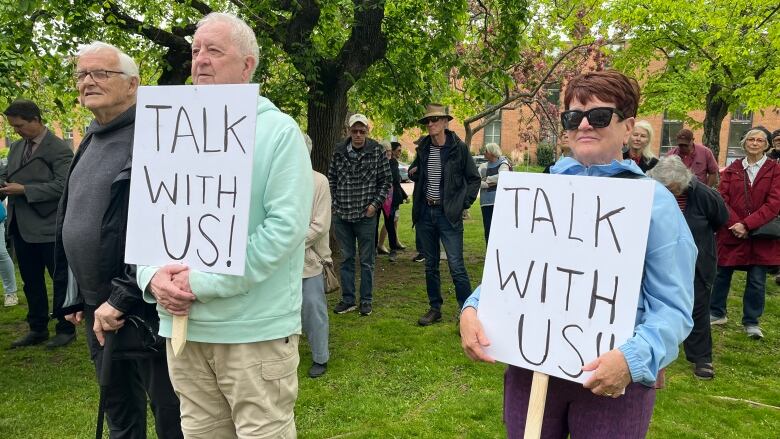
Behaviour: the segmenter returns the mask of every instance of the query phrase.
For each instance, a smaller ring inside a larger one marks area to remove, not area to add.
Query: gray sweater
[[[109,204],[111,184],[127,162],[131,155],[134,131],[135,105],[104,126],[93,120],[88,129],[86,135],[91,137],[82,156],[71,172],[67,190],[68,204],[62,227],[63,245],[68,261],[87,305],[96,305],[99,292],[107,293],[112,286],[100,282],[97,268],[100,263],[99,249],[103,216]]]

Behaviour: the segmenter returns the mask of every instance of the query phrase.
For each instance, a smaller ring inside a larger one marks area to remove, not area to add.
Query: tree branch
[[[190,51],[190,44],[182,37],[166,31],[154,26],[151,26],[132,17],[128,14],[120,10],[118,6],[114,1],[110,1],[108,10],[104,12],[103,17],[104,22],[108,24],[108,17],[113,16],[118,19],[114,25],[131,33],[144,36],[156,44],[173,49]]]
[[[381,25],[384,18],[384,12],[385,0],[353,0],[353,24],[350,36],[342,48],[337,58],[337,65],[341,66],[347,75],[346,81],[353,83],[363,76],[365,72],[376,60],[380,59],[385,55],[388,43],[386,37],[382,32]]]
[[[532,91],[525,93],[521,93],[513,94],[507,93],[502,101],[498,104],[487,107],[486,109],[474,116],[464,119],[463,124],[470,124],[521,98],[531,98],[537,94],[546,83],[547,79],[554,73],[560,63],[572,53],[581,48],[589,46],[591,44],[581,44],[572,47],[557,58],[553,64],[542,77],[541,79]]]
[[[778,4],[774,9],[770,11],[770,12],[765,19],[754,28],[755,30],[759,29],[771,19],[773,15],[780,11],[780,4]]]
[[[205,16],[214,11],[209,5],[199,0],[175,0],[178,4],[189,6],[196,10]]]

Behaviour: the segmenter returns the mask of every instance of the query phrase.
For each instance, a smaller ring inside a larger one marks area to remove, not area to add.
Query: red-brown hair
[[[586,103],[594,98],[606,102],[614,103],[616,108],[622,112],[625,118],[636,116],[640,97],[640,89],[636,80],[614,70],[588,72],[577,76],[570,80],[566,87],[564,98],[565,110],[568,110],[572,100],[576,98],[580,103]]]

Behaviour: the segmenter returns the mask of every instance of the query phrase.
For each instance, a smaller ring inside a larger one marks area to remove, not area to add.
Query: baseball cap
[[[359,113],[355,113],[357,114],[354,114],[349,118],[348,125],[350,128],[356,123],[361,123],[368,127],[369,125],[367,117],[364,115]]]

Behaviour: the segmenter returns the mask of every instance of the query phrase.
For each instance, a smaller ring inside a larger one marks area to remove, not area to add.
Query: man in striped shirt
[[[392,179],[389,163],[383,147],[373,139],[368,138],[369,130],[368,119],[363,114],[355,114],[349,118],[349,137],[335,147],[328,171],[328,177],[332,199],[332,221],[342,257],[340,272],[342,299],[333,310],[337,314],[343,314],[357,309],[355,293],[355,243],[358,246],[361,270],[360,283],[360,315],[369,316],[372,311],[373,272],[375,260],[376,217],[388,194]]]
[[[444,246],[450,271],[456,290],[456,297],[460,308],[471,293],[471,286],[463,256],[463,225],[462,212],[470,207],[477,197],[481,179],[467,145],[453,132],[447,129],[448,121],[452,119],[447,107],[437,104],[430,104],[420,123],[426,126],[429,134],[419,142],[415,159],[409,169],[410,178],[415,182],[413,197],[413,221],[425,258],[426,284],[430,308],[417,322],[422,326],[427,326],[440,320],[442,302],[439,267],[439,240]]]

